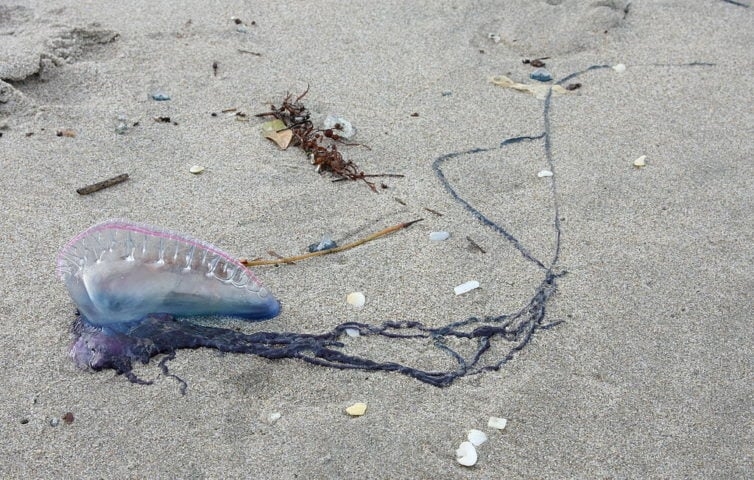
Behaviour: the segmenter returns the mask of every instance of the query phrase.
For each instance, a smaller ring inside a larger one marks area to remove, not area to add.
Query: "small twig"
[[[301,255],[283,258],[275,260],[241,260],[242,265],[249,267],[268,265],[277,265],[285,263],[291,263],[323,255],[344,251],[355,247],[376,239],[407,227],[424,219],[418,219],[412,221],[406,222],[391,226],[367,236],[367,237],[345,245],[331,249],[318,251]]]
[[[426,207],[424,207],[424,211],[425,210],[438,216],[443,216],[443,214],[433,209]]]
[[[122,174],[115,177],[90,185],[80,188],[76,190],[78,194],[83,195],[87,195],[112,186],[121,183],[125,181],[129,178],[129,174]]]
[[[272,250],[268,250],[267,253],[272,256],[285,262],[285,263],[294,264],[295,264],[295,262],[288,260],[289,261],[285,261],[285,258],[274,251]]]

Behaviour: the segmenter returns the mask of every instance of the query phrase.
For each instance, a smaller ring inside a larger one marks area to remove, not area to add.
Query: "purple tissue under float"
[[[242,335],[234,339],[225,338],[229,330],[196,326],[180,318],[198,316],[231,316],[254,320],[272,318],[280,312],[280,304],[246,267],[228,254],[208,243],[166,230],[123,220],[110,220],[92,227],[78,235],[62,248],[57,259],[57,274],[66,286],[79,311],[79,316],[73,325],[74,340],[69,355],[79,367],[97,370],[112,368],[136,383],[150,383],[139,380],[131,371],[132,361],[137,360],[147,363],[151,357],[166,352],[171,358],[177,348],[213,347],[226,351],[238,351],[239,346],[225,346],[223,342],[239,343]],[[161,367],[168,373],[163,360]]]

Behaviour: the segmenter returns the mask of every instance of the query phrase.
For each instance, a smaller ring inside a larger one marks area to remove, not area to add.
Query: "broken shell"
[[[459,447],[456,451],[456,458],[459,464],[470,467],[476,464],[477,460],[477,454],[476,450],[474,446],[471,442],[466,441],[461,443]]]
[[[205,167],[198,165],[194,165],[189,169],[190,173],[195,174],[195,175],[200,173],[204,171],[205,169]]]
[[[500,430],[506,429],[505,428],[507,424],[507,420],[505,418],[495,417],[490,417],[488,423],[488,427],[493,428]]]
[[[480,285],[478,281],[472,280],[459,285],[453,288],[456,295],[460,295],[466,293],[479,287]]]
[[[549,170],[542,170],[536,175],[540,178],[547,177],[551,177],[553,176],[553,172]]]
[[[355,308],[360,310],[364,306],[365,302],[365,295],[361,292],[354,292],[347,295],[347,302]]]
[[[626,68],[626,65],[621,63],[615,65],[611,68],[615,71],[619,73],[621,73],[625,72]]]
[[[365,414],[367,408],[367,404],[359,402],[352,405],[346,408],[346,414],[353,416],[361,416]]]
[[[469,441],[473,446],[478,446],[486,442],[488,439],[487,435],[483,431],[475,429],[471,429],[468,433],[467,437]]]
[[[429,236],[430,240],[433,241],[442,241],[447,240],[450,236],[451,235],[447,232],[443,231],[439,231],[435,232],[431,232]]]
[[[646,166],[646,155],[643,155],[634,160],[633,165],[638,168],[640,168]]]
[[[345,332],[348,336],[353,338],[358,337],[360,336],[360,332],[359,329],[355,328],[347,328],[346,327]]]

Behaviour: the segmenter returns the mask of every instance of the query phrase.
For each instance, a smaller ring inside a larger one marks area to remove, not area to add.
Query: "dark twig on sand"
[[[122,174],[115,177],[90,185],[80,188],[76,190],[78,194],[83,195],[87,195],[112,186],[121,183],[125,181],[129,178],[129,174]]]

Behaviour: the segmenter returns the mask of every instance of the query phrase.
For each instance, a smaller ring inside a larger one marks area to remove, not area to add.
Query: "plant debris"
[[[363,244],[394,232],[408,227],[424,219],[418,219],[413,221],[405,222],[391,226],[369,235],[362,239],[352,242],[348,244],[324,250],[321,250],[305,254],[273,260],[255,259],[254,260],[240,259],[240,262],[246,267],[268,265],[293,264],[294,262],[326,254],[335,253],[347,250]],[[276,254],[272,256],[280,256]]]
[[[65,137],[72,138],[76,137],[76,133],[74,130],[70,129],[61,129],[56,132],[57,137]]]
[[[541,58],[529,59],[523,59],[521,63],[526,64],[533,66],[531,67],[540,68],[546,66],[546,63],[542,60],[546,60],[550,58],[551,57],[539,57]]]
[[[117,176],[97,183],[80,188],[76,190],[78,194],[83,195],[87,195],[120,183],[124,182],[129,178],[129,174],[122,174]]]
[[[311,162],[315,166],[318,173],[330,172],[338,180],[363,180],[374,192],[378,191],[374,182],[366,178],[383,176],[404,177],[398,174],[367,174],[358,167],[354,162],[344,159],[338,148],[338,144],[349,146],[360,146],[356,143],[345,143],[344,127],[336,123],[333,128],[319,129],[314,127],[311,117],[311,113],[300,100],[310,91],[308,86],[303,93],[294,99],[290,93],[284,98],[280,108],[272,104],[270,112],[258,113],[255,117],[272,117],[276,119],[262,125],[264,137],[270,138],[284,149],[289,145],[300,147],[308,156]],[[290,140],[286,143],[282,132],[290,132]],[[276,121],[280,122],[275,128]]]

